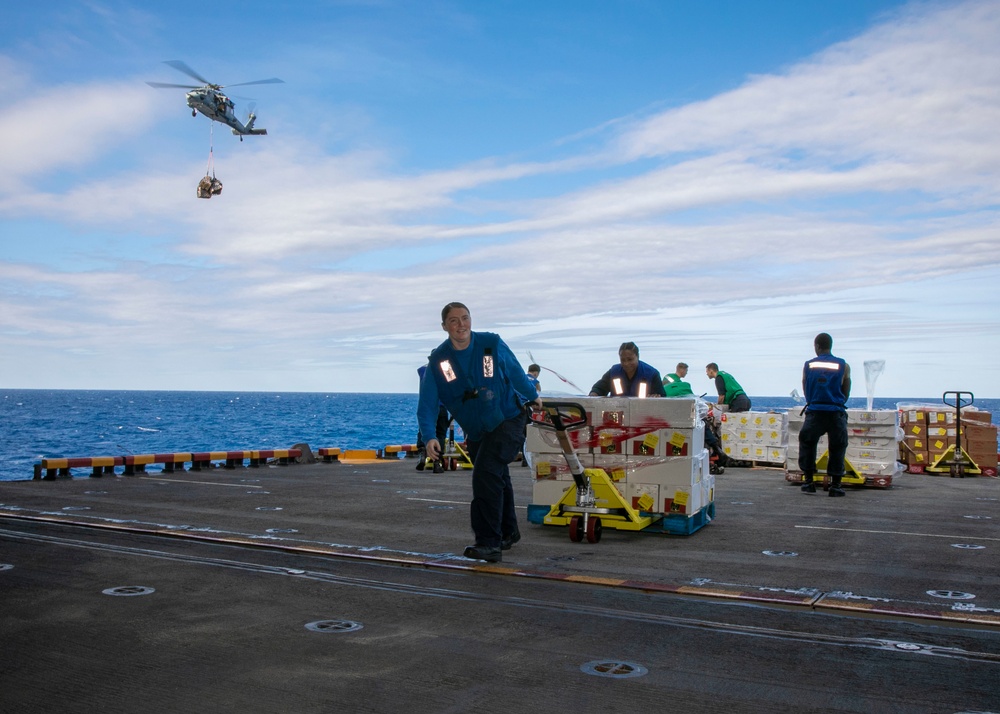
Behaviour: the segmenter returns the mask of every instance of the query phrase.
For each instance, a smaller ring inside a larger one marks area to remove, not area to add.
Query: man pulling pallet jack
[[[526,419],[525,404],[541,408],[541,399],[510,349],[496,334],[471,331],[472,322],[468,307],[454,301],[442,309],[442,327],[449,337],[431,353],[421,384],[417,413],[419,429],[426,434],[434,433],[439,401],[452,414],[465,433],[473,466],[472,483],[471,523],[476,542],[465,549],[464,557],[492,562],[502,561],[502,550],[509,548],[520,539],[508,464],[515,460],[523,445]],[[440,458],[442,445],[436,437],[426,441],[426,455],[434,460]]]

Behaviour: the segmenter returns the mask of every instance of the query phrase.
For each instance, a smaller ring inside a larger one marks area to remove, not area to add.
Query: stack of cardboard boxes
[[[571,445],[585,468],[602,469],[608,474],[618,490],[633,507],[645,513],[694,515],[714,502],[714,476],[710,474],[708,453],[704,447],[704,424],[701,417],[708,407],[698,399],[658,399],[577,397],[570,400],[582,405],[587,413],[587,425],[570,433]],[[536,505],[550,505],[559,501],[568,489],[575,489],[574,481],[554,431],[529,424],[526,449],[535,477],[532,502]]]
[[[742,461],[779,465],[784,464],[786,459],[786,447],[785,414],[772,412],[751,412],[725,413],[721,415],[721,437],[723,450],[730,458]]]
[[[848,444],[846,458],[854,472],[867,484],[880,487],[890,487],[893,477],[902,471],[902,467],[898,462],[900,435],[897,423],[898,416],[896,410],[878,410],[848,409]],[[798,465],[798,436],[805,418],[800,409],[792,409],[787,416],[787,443],[786,478],[791,481],[802,481],[802,473]],[[824,435],[817,445],[817,457],[821,458],[828,449],[828,439]],[[825,468],[821,468],[816,473],[825,473]],[[850,478],[845,478],[845,482],[850,482]]]
[[[900,457],[910,473],[921,473],[942,459],[951,447],[957,446],[959,432],[954,409],[943,408],[939,405],[901,404],[900,409],[903,440],[900,451]],[[983,475],[997,476],[997,427],[991,423],[991,412],[969,409],[962,409],[961,447],[981,471]]]

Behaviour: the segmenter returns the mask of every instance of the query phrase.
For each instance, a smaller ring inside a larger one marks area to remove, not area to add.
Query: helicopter
[[[145,82],[150,86],[156,88],[178,88],[189,89],[186,95],[187,104],[192,110],[192,116],[196,117],[198,112],[211,119],[225,124],[231,128],[234,135],[239,135],[242,142],[244,135],[267,135],[267,129],[254,127],[256,116],[251,109],[246,124],[236,118],[233,101],[222,92],[224,85],[210,83],[182,61],[172,60],[164,63],[202,83],[202,86],[154,82]],[[227,86],[239,86],[263,84],[285,83],[280,78],[271,78],[247,82]]]

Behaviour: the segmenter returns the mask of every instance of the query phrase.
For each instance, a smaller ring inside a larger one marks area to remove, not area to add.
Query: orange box
[[[996,426],[976,423],[964,424],[962,431],[964,440],[990,443],[988,442],[997,443],[998,430]]]
[[[984,424],[990,424],[992,420],[992,416],[990,412],[984,411],[979,411],[963,410],[961,414],[962,423],[973,422]]]
[[[998,456],[995,450],[994,451],[982,453],[980,452],[968,452],[969,457],[976,463],[979,468],[984,470],[991,469],[995,471],[998,467]]]

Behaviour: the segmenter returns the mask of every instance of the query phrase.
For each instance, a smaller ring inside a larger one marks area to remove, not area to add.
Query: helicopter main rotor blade
[[[266,79],[234,84],[224,86],[228,87],[254,85],[265,84],[284,83],[282,79],[275,78]]]
[[[183,62],[178,60],[173,60],[169,61],[165,61],[164,63],[185,74],[201,82],[205,85],[210,85],[211,83]]]
[[[201,87],[195,85],[184,85],[168,83],[153,82],[147,81],[146,84],[152,87],[157,88],[174,88],[193,89],[197,89]]]

